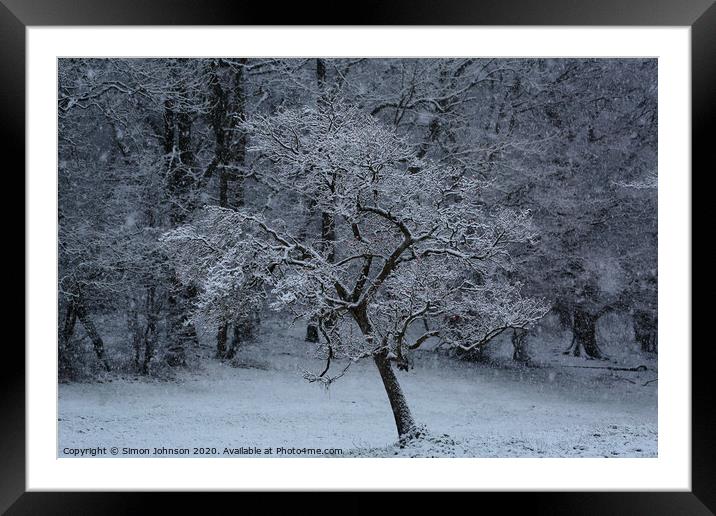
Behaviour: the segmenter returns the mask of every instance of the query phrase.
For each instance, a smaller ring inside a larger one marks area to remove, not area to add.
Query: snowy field
[[[100,382],[61,384],[59,388],[59,455],[69,455],[69,448],[109,447],[147,449],[152,456],[154,447],[179,448],[216,448],[216,456],[225,457],[224,448],[273,447],[272,456],[307,456],[289,449],[342,449],[342,456],[533,457],[653,457],[657,455],[657,399],[656,362],[636,355],[620,355],[619,360],[597,361],[562,356],[568,341],[556,340],[549,346],[537,339],[532,349],[541,367],[517,368],[507,360],[508,343],[495,344],[494,358],[503,365],[496,367],[460,361],[432,352],[421,352],[412,371],[397,373],[417,421],[428,428],[428,436],[403,448],[398,446],[394,420],[378,373],[371,361],[358,362],[328,389],[302,379],[303,370],[320,371],[324,363],[311,358],[312,345],[302,342],[302,326],[262,334],[256,343],[243,346],[237,368],[207,357],[212,351],[208,342],[197,353],[196,365],[171,380],[152,380],[119,373],[105,376]],[[591,367],[633,367],[644,364],[648,370],[635,372],[595,369]]]

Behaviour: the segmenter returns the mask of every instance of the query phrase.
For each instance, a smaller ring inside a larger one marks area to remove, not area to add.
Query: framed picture
[[[479,3],[396,2],[357,9],[349,24],[326,18],[318,6],[236,8],[230,2],[56,2],[2,0],[3,140],[26,170],[26,350],[8,348],[3,407],[1,508],[11,514],[141,511],[149,491],[472,491],[530,491],[498,503],[525,504],[541,513],[712,513],[716,508],[708,374],[712,347],[691,339],[691,169],[706,162],[706,126],[713,117],[716,7],[710,1],[574,4],[566,1]],[[186,507],[185,495],[165,502]]]

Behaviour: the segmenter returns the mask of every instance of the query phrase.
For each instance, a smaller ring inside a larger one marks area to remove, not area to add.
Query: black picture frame
[[[444,0],[438,4],[427,0],[395,0],[389,3],[366,0],[345,11],[348,15],[336,16],[335,4],[325,2],[288,4],[279,9],[269,2],[242,3],[225,0],[0,0],[0,98],[2,117],[0,144],[5,163],[14,158],[15,168],[6,165],[5,172],[19,180],[25,164],[25,34],[26,26],[103,25],[240,25],[258,24],[357,25],[522,25],[690,26],[692,39],[692,168],[705,173],[714,169],[707,129],[715,118],[716,6],[713,0],[635,0],[627,4],[622,0],[581,1],[569,0]],[[716,514],[716,441],[711,379],[715,345],[708,339],[692,341],[692,488],[691,492],[480,493],[474,503],[482,505],[486,501],[498,502],[504,512],[527,506],[532,514]],[[3,362],[6,366],[0,376],[0,510],[12,514],[120,514],[149,512],[148,497],[158,497],[163,511],[207,507],[206,494],[90,493],[25,492],[25,351],[13,341],[4,341]],[[347,510],[364,512],[373,508],[375,502],[354,493],[339,503]],[[422,505],[422,496],[414,495],[398,503]],[[240,493],[242,504],[255,502],[255,494]],[[324,508],[334,504],[321,498]]]

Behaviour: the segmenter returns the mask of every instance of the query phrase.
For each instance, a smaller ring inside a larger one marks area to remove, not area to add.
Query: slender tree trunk
[[[527,331],[515,329],[512,334],[513,356],[513,360],[518,362],[527,363],[530,361],[530,357],[527,346]]]
[[[68,300],[63,325],[60,332],[59,339],[58,364],[58,374],[59,378],[72,378],[74,375],[74,369],[72,361],[73,350],[71,348],[71,339],[76,324],[77,316],[73,300]]]
[[[174,102],[170,98],[164,101],[163,126],[163,147],[168,174],[172,172],[175,157],[174,154],[175,146],[174,142],[175,130],[175,123]]]
[[[217,333],[217,341],[216,358],[221,359],[226,358],[227,351],[227,347],[228,323],[224,322],[220,324]]]
[[[226,208],[231,207],[229,196],[230,184],[233,180],[234,185],[233,206],[238,209],[244,205],[244,184],[243,167],[245,166],[247,137],[244,131],[238,127],[238,120],[244,119],[246,106],[245,91],[245,72],[242,66],[237,66],[233,78],[233,97],[229,99],[230,88],[224,88],[217,73],[220,61],[212,63],[210,71],[210,82],[213,106],[210,119],[215,139],[215,160],[219,173],[219,206]],[[217,332],[217,345],[216,356],[220,359],[229,359],[233,357],[240,341],[239,333],[245,326],[238,315],[233,322],[233,337],[231,345],[227,347],[231,317],[220,323]],[[235,165],[237,170],[231,173],[228,167],[230,163]],[[241,65],[246,63],[246,58],[238,60]]]
[[[77,313],[75,309],[75,304],[73,300],[69,300],[67,304],[65,315],[64,322],[60,336],[62,345],[67,345],[73,333],[76,322],[77,317]]]
[[[326,74],[325,60],[321,58],[316,58],[316,77],[319,90],[319,95],[322,96],[325,88]]]
[[[104,343],[88,313],[85,305],[83,301],[79,300],[76,305],[77,318],[82,324],[87,334],[90,337],[96,356],[107,372],[111,370],[111,368],[105,353]]]
[[[176,136],[176,118],[173,99],[165,100],[163,120],[164,124],[164,148],[167,170],[169,195],[173,197],[180,197],[181,189],[181,178],[179,169],[182,167],[177,165],[175,140]],[[181,318],[181,310],[177,298],[180,287],[179,283],[174,277],[172,279],[167,300],[168,307],[169,351],[167,362],[171,365],[176,365],[185,361],[183,348],[173,348],[175,335],[174,328],[176,324],[175,319]],[[173,198],[170,209],[170,218],[173,226],[180,224],[183,219],[180,203],[180,199]],[[175,356],[178,350],[181,356]]]
[[[143,374],[148,375],[150,371],[150,366],[154,353],[157,335],[157,323],[159,315],[159,309],[156,304],[156,288],[152,286],[148,288],[146,304],[147,320],[147,325],[144,338],[144,357],[142,365],[142,370]]]
[[[232,159],[237,168],[233,176],[234,182],[233,202],[236,209],[245,206],[245,179],[246,151],[248,136],[245,130],[240,127],[238,121],[244,120],[247,114],[246,109],[246,98],[247,76],[246,71],[242,66],[238,66],[235,71],[233,89],[233,112],[230,125],[233,129],[231,135],[232,136],[231,153]],[[233,320],[232,338],[227,351],[227,358],[231,359],[236,355],[243,340],[252,338],[252,334],[254,327],[254,321],[252,317],[239,314]],[[238,64],[243,65],[247,63],[247,58],[240,58]],[[241,314],[246,312],[242,309]]]
[[[335,222],[333,214],[322,212],[322,239],[324,244],[327,260],[330,264],[335,261],[335,247],[334,243],[336,238],[335,231]]]
[[[657,320],[653,315],[645,311],[636,311],[633,316],[633,325],[635,340],[640,344],[641,352],[652,353],[657,353]]]
[[[172,155],[178,154],[178,161],[169,161],[169,192],[172,197],[171,222],[175,227],[183,223],[193,207],[193,191],[195,183],[192,171],[194,164],[194,153],[192,147],[192,115],[184,110],[174,113],[172,103],[165,107],[165,148],[169,148],[169,141],[173,142],[176,134],[177,152],[172,151]],[[168,297],[169,319],[169,343],[166,356],[167,363],[172,366],[181,366],[186,364],[186,348],[190,345],[198,345],[198,339],[195,328],[189,320],[188,310],[191,299],[197,294],[193,287],[183,287],[175,276],[172,280]]]
[[[236,70],[234,78],[234,99],[233,114],[229,125],[232,129],[235,137],[232,142],[231,149],[232,157],[239,169],[234,176],[235,188],[234,198],[236,207],[243,207],[245,202],[244,195],[244,183],[243,168],[246,162],[246,157],[247,135],[243,129],[237,131],[237,120],[243,120],[246,116],[246,80],[244,68],[240,66]],[[243,58],[238,61],[242,65],[247,62],[247,58]]]
[[[389,400],[395,421],[399,438],[408,437],[415,432],[416,426],[410,410],[397,378],[387,357],[387,352],[384,351],[373,356],[374,361],[378,369],[387,395]]]
[[[333,263],[335,259],[335,221],[333,215],[326,212],[321,212],[321,229],[322,247],[329,263]],[[310,321],[307,327],[306,341],[311,342],[319,342],[319,327],[317,321]],[[330,321],[323,321],[326,326],[330,327]]]
[[[170,341],[167,348],[166,361],[171,366],[182,366],[186,365],[186,351],[188,347],[198,345],[198,337],[194,325],[189,321],[188,310],[189,300],[196,295],[194,289],[190,287],[183,287],[175,277],[172,281],[171,291],[168,298],[169,312],[169,326]]]
[[[228,183],[228,178],[229,176],[225,168],[221,168],[219,175],[219,207],[227,207],[228,203],[228,190],[229,192]]]
[[[211,96],[212,108],[210,114],[210,124],[214,132],[215,148],[215,155],[214,159],[219,178],[219,206],[224,207],[228,207],[228,193],[229,173],[226,167],[228,160],[227,129],[230,122],[228,115],[228,102],[226,90],[222,87],[221,80],[218,74],[218,65],[215,59],[210,66],[209,80],[211,92]]]
[[[226,90],[222,87],[220,78],[217,74],[217,64],[215,60],[211,65],[210,74],[210,82],[213,104],[210,121],[214,133],[215,143],[215,160],[219,174],[219,206],[224,208],[228,207],[228,196],[230,175],[227,167],[229,156],[227,140],[231,136],[226,134],[227,127],[230,122],[227,94]],[[225,359],[227,347],[228,322],[222,321],[218,326],[216,341],[216,358]]]
[[[418,435],[416,433],[417,428],[406,399],[390,362],[387,350],[384,349],[373,354],[374,362],[380,374],[393,414],[399,439],[408,438]],[[367,309],[364,307],[353,312],[353,316],[366,339],[372,340],[373,336],[373,328],[367,316]]]
[[[237,354],[241,344],[243,338],[247,336],[242,327],[240,323],[240,318],[237,317],[233,324],[232,332],[232,336],[229,347],[226,352],[226,359],[233,359]]]
[[[321,234],[323,245],[327,254],[327,258],[330,264],[334,261],[335,251],[333,243],[335,240],[335,222],[332,214],[325,212],[321,212]],[[325,98],[326,72],[325,60],[318,58],[316,61],[316,77],[319,93],[318,104]],[[307,324],[305,341],[315,343],[319,341],[319,336],[318,321],[312,320]],[[314,208],[309,206],[309,217],[310,219]]]
[[[135,299],[130,302],[130,308],[127,317],[128,330],[131,337],[132,347],[134,355],[133,364],[136,371],[141,370],[141,357],[143,337],[139,322],[139,317]]]

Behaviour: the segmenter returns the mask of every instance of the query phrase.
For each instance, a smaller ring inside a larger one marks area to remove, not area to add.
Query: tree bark
[[[327,260],[330,264],[335,261],[335,247],[334,243],[336,238],[335,231],[335,221],[332,213],[322,212],[322,239]]]
[[[227,94],[224,88],[222,87],[220,78],[217,73],[217,64],[215,60],[210,66],[209,84],[210,82],[212,108],[210,114],[210,124],[213,130],[215,143],[215,153],[214,162],[218,171],[219,181],[219,206],[224,207],[228,207],[228,192],[229,174],[226,167],[228,160],[227,135],[226,133],[228,121],[228,107]]]
[[[192,170],[194,166],[194,153],[192,147],[192,116],[185,109],[175,113],[173,103],[165,104],[165,151],[169,146],[169,142],[173,142],[176,134],[177,148],[175,153],[172,147],[172,156],[178,153],[178,160],[169,160],[169,193],[173,197],[170,214],[172,225],[177,226],[182,224],[193,207],[192,190],[195,185]],[[177,278],[173,278],[168,298],[169,314],[169,342],[166,358],[168,364],[172,366],[186,365],[186,345],[198,343],[196,331],[187,314],[190,300],[196,293],[192,287],[183,287]]]
[[[316,62],[316,74],[317,82],[321,96],[325,87],[326,73],[325,60],[317,57]]]
[[[73,333],[76,322],[77,317],[77,313],[75,309],[75,304],[73,300],[69,300],[67,305],[64,322],[61,334],[60,335],[62,344],[66,345],[70,339]]]
[[[235,185],[235,189],[234,198],[236,207],[243,207],[245,202],[244,195],[244,183],[243,170],[246,160],[247,135],[243,129],[236,130],[237,121],[245,119],[246,113],[246,101],[245,84],[246,80],[243,67],[239,66],[236,70],[234,78],[234,98],[233,115],[229,124],[236,136],[232,142],[231,150],[232,156],[240,170],[234,175]],[[247,62],[247,58],[243,58],[238,61],[242,65]]]
[[[139,316],[135,300],[130,301],[130,308],[127,316],[128,330],[131,337],[132,347],[134,355],[133,363],[135,370],[139,371],[141,368],[141,356],[143,339],[139,321]]]
[[[560,325],[563,330],[568,329],[572,327],[572,314],[570,309],[568,303],[562,300],[557,300],[551,309],[558,315]]]
[[[634,313],[633,318],[633,327],[635,339],[640,346],[642,352],[653,353],[657,353],[657,320],[651,313],[639,310]]]
[[[244,179],[242,170],[246,160],[246,148],[247,138],[245,132],[237,128],[237,121],[245,117],[245,85],[244,70],[242,66],[237,66],[233,79],[233,98],[231,103],[229,96],[229,90],[222,87],[217,71],[218,64],[214,62],[210,71],[210,79],[213,107],[211,113],[211,123],[215,138],[215,159],[219,173],[219,207],[230,208],[229,195],[229,185],[231,179],[235,182],[234,205],[237,209],[244,205]],[[234,328],[231,346],[227,348],[228,334],[230,318],[220,323],[217,333],[217,345],[216,356],[220,359],[230,359],[235,355],[240,339],[237,333],[242,325],[238,316],[233,323]],[[238,172],[231,173],[227,167],[231,161],[238,167]],[[246,63],[246,58],[238,60],[241,65]]]
[[[175,124],[174,101],[168,98],[164,103],[163,124],[163,148],[167,165],[167,168],[170,172],[173,167],[174,159],[174,146]]]
[[[152,286],[148,288],[146,305],[147,319],[147,325],[144,338],[144,357],[142,365],[142,370],[143,374],[148,375],[150,370],[150,366],[154,353],[157,335],[156,328],[159,315],[159,309],[156,304],[156,288]]]
[[[335,256],[335,247],[333,243],[335,240],[335,222],[332,214],[325,212],[321,212],[321,234],[324,250],[327,254],[327,259],[329,263],[333,263]],[[326,75],[326,68],[324,59],[316,58],[316,77],[319,94],[319,104],[325,97]],[[319,342],[319,336],[318,321],[312,320],[307,323],[305,341],[315,343]],[[313,210],[309,206],[309,219]]]
[[[237,317],[233,323],[232,336],[230,343],[225,356],[226,359],[233,359],[236,355],[240,347],[242,341],[244,337],[249,337],[244,333],[244,329],[240,323],[240,318]]]
[[[192,345],[198,345],[198,338],[194,325],[189,322],[188,309],[189,300],[195,296],[195,292],[193,288],[189,287],[183,287],[175,277],[172,281],[171,291],[168,298],[169,312],[169,319],[170,341],[167,348],[166,361],[171,366],[182,366],[186,365],[186,349]]]
[[[598,317],[593,315],[583,308],[578,307],[574,309],[573,318],[573,345],[572,354],[580,357],[582,349],[589,358],[603,358],[603,354],[596,342],[596,324]]]
[[[217,66],[216,61],[211,64],[210,81],[212,97],[211,125],[214,133],[215,143],[215,160],[219,174],[219,206],[224,208],[228,207],[229,173],[227,166],[229,159],[229,150],[226,141],[231,137],[227,132],[227,127],[230,122],[227,91],[221,86],[221,81],[217,73]],[[216,340],[216,358],[223,360],[226,356],[227,348],[228,322],[224,321],[219,324]]]
[[[409,438],[417,436],[416,432],[417,428],[406,399],[401,388],[388,357],[388,353],[385,348],[373,354],[373,358],[382,380],[393,414],[399,439]],[[373,336],[373,328],[368,318],[366,308],[362,307],[357,309],[353,312],[353,316],[366,339],[372,342]]]
[[[526,363],[530,361],[530,357],[527,346],[527,332],[523,330],[514,329],[512,334],[513,356],[513,360],[519,362]]]
[[[107,372],[112,370],[105,353],[104,343],[88,313],[83,301],[79,300],[75,307],[77,315],[77,319],[81,322],[87,334],[90,337],[96,356]]]
[[[373,355],[373,358],[381,377],[394,417],[399,438],[403,438],[411,436],[416,430],[416,426],[410,410],[397,378],[388,359],[386,350]]]
[[[227,350],[228,323],[224,322],[220,324],[217,333],[217,343],[216,358],[221,359],[226,358]]]
[[[74,369],[72,359],[71,339],[76,324],[77,316],[73,300],[68,300],[63,325],[59,337],[58,364],[58,374],[59,378],[67,379],[74,377]]]

